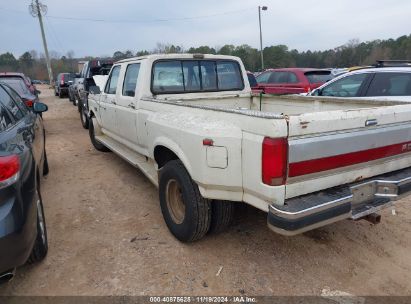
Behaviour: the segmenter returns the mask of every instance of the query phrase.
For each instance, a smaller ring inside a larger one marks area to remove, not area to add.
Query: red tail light
[[[20,169],[20,164],[19,157],[16,155],[11,155],[9,156],[0,156],[0,185],[15,177],[18,173]]]
[[[63,85],[64,85],[64,75],[63,73],[60,84]]]
[[[311,91],[311,87],[310,86],[306,86],[305,88],[304,86],[304,90],[306,93],[310,93]]]
[[[275,139],[266,137],[263,141],[262,148],[262,179],[263,183],[269,185],[273,186],[284,185],[286,181],[287,177],[288,157],[288,142],[286,138],[279,138]]]
[[[33,106],[34,102],[34,100],[26,99],[24,99],[24,103],[29,107],[31,108]]]

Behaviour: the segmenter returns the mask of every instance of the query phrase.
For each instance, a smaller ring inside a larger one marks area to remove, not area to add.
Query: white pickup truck
[[[229,224],[236,202],[244,202],[268,213],[267,224],[273,231],[286,235],[293,235],[344,219],[378,219],[377,212],[411,191],[411,104],[391,101],[354,100],[332,98],[291,96],[287,97],[252,96],[242,61],[237,57],[194,54],[174,54],[170,55],[153,55],[123,60],[115,63],[104,86],[91,88],[89,97],[90,137],[96,149],[102,151],[113,151],[138,168],[159,188],[160,205],[166,223],[172,233],[181,241],[193,241],[201,238],[208,232],[221,230]]]

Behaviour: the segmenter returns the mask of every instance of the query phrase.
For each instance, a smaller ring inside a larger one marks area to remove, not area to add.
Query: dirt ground
[[[0,295],[247,295],[319,295],[325,292],[341,291],[356,295],[411,295],[411,213],[410,198],[398,202],[394,212],[390,209],[382,212],[382,223],[375,226],[365,221],[345,221],[295,237],[284,237],[271,232],[266,225],[266,214],[240,203],[233,227],[223,234],[209,236],[193,244],[182,244],[169,233],[160,211],[157,190],[139,171],[114,154],[97,152],[91,145],[87,131],[82,128],[77,110],[68,100],[54,97],[51,90],[41,87],[41,99],[50,106],[44,117],[47,134],[47,146],[50,174],[41,182],[49,237],[49,254],[41,264],[20,267],[14,280],[0,287]]]

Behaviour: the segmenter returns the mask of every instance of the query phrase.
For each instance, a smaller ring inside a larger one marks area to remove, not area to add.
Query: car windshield
[[[68,73],[69,74],[64,74],[64,80],[67,81],[73,81],[74,79],[74,74]]]
[[[7,84],[11,87],[21,95],[25,95],[30,94],[30,92],[24,82],[21,78],[13,77],[8,78],[4,77],[2,77],[0,81],[1,81]]]
[[[309,71],[311,72],[306,72],[305,75],[310,83],[324,83],[328,81],[333,78],[331,71]]]

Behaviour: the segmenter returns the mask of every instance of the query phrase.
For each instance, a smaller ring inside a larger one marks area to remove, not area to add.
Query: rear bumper
[[[287,235],[295,235],[344,219],[350,219],[357,220],[392,205],[394,201],[399,199],[411,193],[411,168],[406,169],[375,177],[366,180],[359,183],[350,184],[287,200],[283,206],[270,205],[267,220],[270,229],[280,234]]]
[[[10,269],[23,265],[26,261],[30,254],[36,237],[37,225],[36,209],[35,206],[31,201],[26,203],[22,201],[20,196],[15,193],[5,193],[4,188],[1,194],[11,194],[13,195],[3,196],[0,205],[0,274]]]

